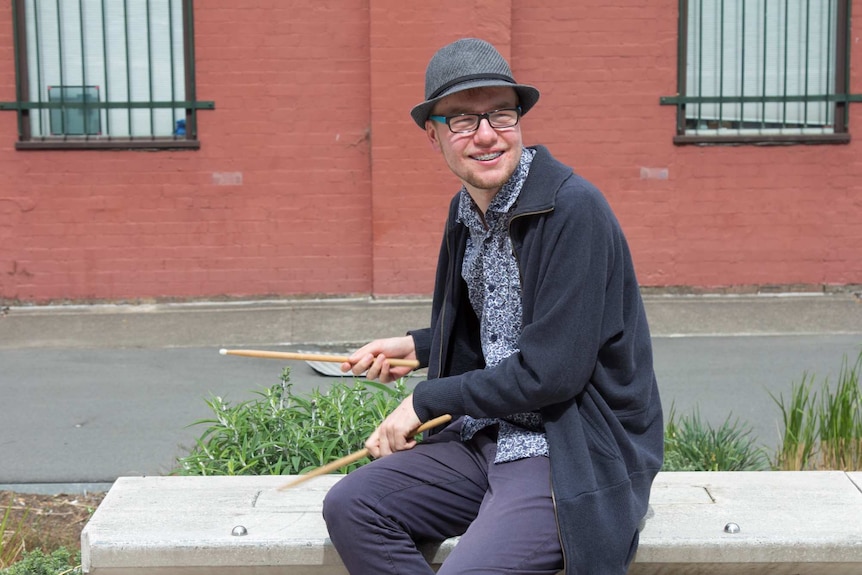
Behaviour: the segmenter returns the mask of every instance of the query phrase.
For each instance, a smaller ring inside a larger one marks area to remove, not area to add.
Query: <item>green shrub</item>
[[[48,554],[39,549],[22,553],[21,560],[4,569],[0,569],[0,575],[81,575],[80,556],[79,552],[74,555],[64,547],[62,547]]]
[[[173,473],[180,475],[229,475],[298,474],[323,465],[364,447],[364,442],[377,426],[408,394],[402,380],[390,386],[370,381],[354,381],[352,388],[339,381],[325,393],[315,390],[308,397],[292,394],[288,368],[284,368],[280,383],[257,393],[258,398],[233,405],[217,396],[207,402],[215,417],[191,424],[208,426],[187,456],[178,459],[178,465]],[[365,457],[341,470],[346,473],[368,462]]]
[[[768,467],[768,458],[763,449],[756,446],[751,436],[751,427],[736,420],[731,424],[730,415],[719,428],[715,429],[701,420],[699,410],[695,410],[691,415],[678,417],[672,407],[666,424],[664,443],[665,450],[664,471],[741,471],[762,470]]]
[[[293,395],[287,367],[282,374],[280,383],[257,393],[258,398],[233,405],[217,396],[207,402],[215,417],[192,423],[207,426],[189,455],[178,459],[174,475],[197,475],[299,474],[326,464],[362,448],[365,440],[377,426],[408,394],[402,380],[391,386],[369,381],[354,381],[352,388],[339,382],[326,393],[316,390],[308,397]],[[855,366],[849,368],[845,357],[834,394],[826,381],[820,396],[813,389],[813,378],[804,373],[800,384],[793,383],[789,404],[782,397],[771,396],[782,411],[784,426],[782,443],[772,464],[778,469],[862,469],[862,398],[857,377],[862,367],[861,352]],[[678,416],[672,407],[665,428],[665,471],[736,471],[769,469],[771,457],[751,438],[752,428],[729,417],[717,429],[702,421],[698,410],[687,416]],[[367,457],[344,467],[341,472],[346,473],[368,462]]]
[[[793,383],[790,399],[786,404],[783,395],[771,396],[782,411],[784,427],[781,445],[776,455],[774,466],[783,470],[804,470],[811,469],[852,471],[862,469],[862,391],[859,386],[859,373],[862,369],[862,351],[851,368],[845,355],[839,374],[837,386],[833,394],[827,378],[822,384],[819,397],[813,386],[814,377],[804,373],[800,384]]]

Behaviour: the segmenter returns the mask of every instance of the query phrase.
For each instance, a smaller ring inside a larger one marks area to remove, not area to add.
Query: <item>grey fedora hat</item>
[[[499,52],[488,42],[474,38],[465,38],[454,42],[442,48],[433,56],[426,69],[425,86],[425,100],[411,110],[411,116],[419,127],[423,129],[434,105],[442,98],[461,91],[473,88],[495,86],[510,86],[516,91],[523,115],[539,100],[540,92],[533,86],[518,84],[514,79],[509,65]]]

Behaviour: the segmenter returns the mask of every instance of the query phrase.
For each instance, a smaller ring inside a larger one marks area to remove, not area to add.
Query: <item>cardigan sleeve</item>
[[[420,364],[420,368],[429,366],[428,365],[430,357],[431,333],[430,328],[421,329],[408,331],[407,334],[413,337],[416,357]]]

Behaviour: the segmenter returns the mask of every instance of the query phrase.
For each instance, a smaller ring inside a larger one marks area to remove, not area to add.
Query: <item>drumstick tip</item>
[[[219,350],[219,354],[222,355],[226,355],[228,354],[228,350],[223,348]]]

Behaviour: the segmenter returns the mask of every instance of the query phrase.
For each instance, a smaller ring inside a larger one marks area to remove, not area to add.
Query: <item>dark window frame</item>
[[[820,97],[779,95],[780,101],[834,102],[832,133],[814,134],[761,134],[748,132],[736,134],[687,134],[686,104],[714,102],[731,103],[761,103],[772,100],[774,96],[722,97],[700,97],[687,95],[688,36],[689,6],[690,0],[679,0],[677,79],[677,95],[660,98],[660,105],[675,105],[677,109],[674,143],[678,145],[733,144],[845,144],[850,142],[848,105],[852,102],[862,101],[862,95],[849,94],[850,65],[851,13],[852,0],[836,0],[836,28],[834,36],[835,60],[834,64],[835,84],[835,93]]]
[[[199,149],[197,110],[214,108],[214,102],[197,101],[195,71],[193,0],[178,0],[182,5],[183,23],[184,99],[167,101],[135,100],[130,96],[124,101],[69,103],[65,102],[33,101],[29,93],[30,84],[27,42],[27,31],[26,0],[12,0],[13,28],[13,37],[15,52],[16,98],[13,102],[0,102],[0,110],[15,110],[18,117],[18,140],[15,147],[19,150],[93,149],[97,150],[112,149]],[[184,109],[183,125],[184,133],[177,129],[171,137],[150,135],[137,136],[85,135],[53,135],[49,134],[33,135],[31,127],[31,115],[34,110],[38,112],[47,108],[51,111],[55,109],[67,110],[75,108],[84,108],[84,113],[93,108],[126,110],[130,114],[137,109],[148,109],[152,118],[153,111],[161,108]],[[131,72],[126,69],[127,78]]]

